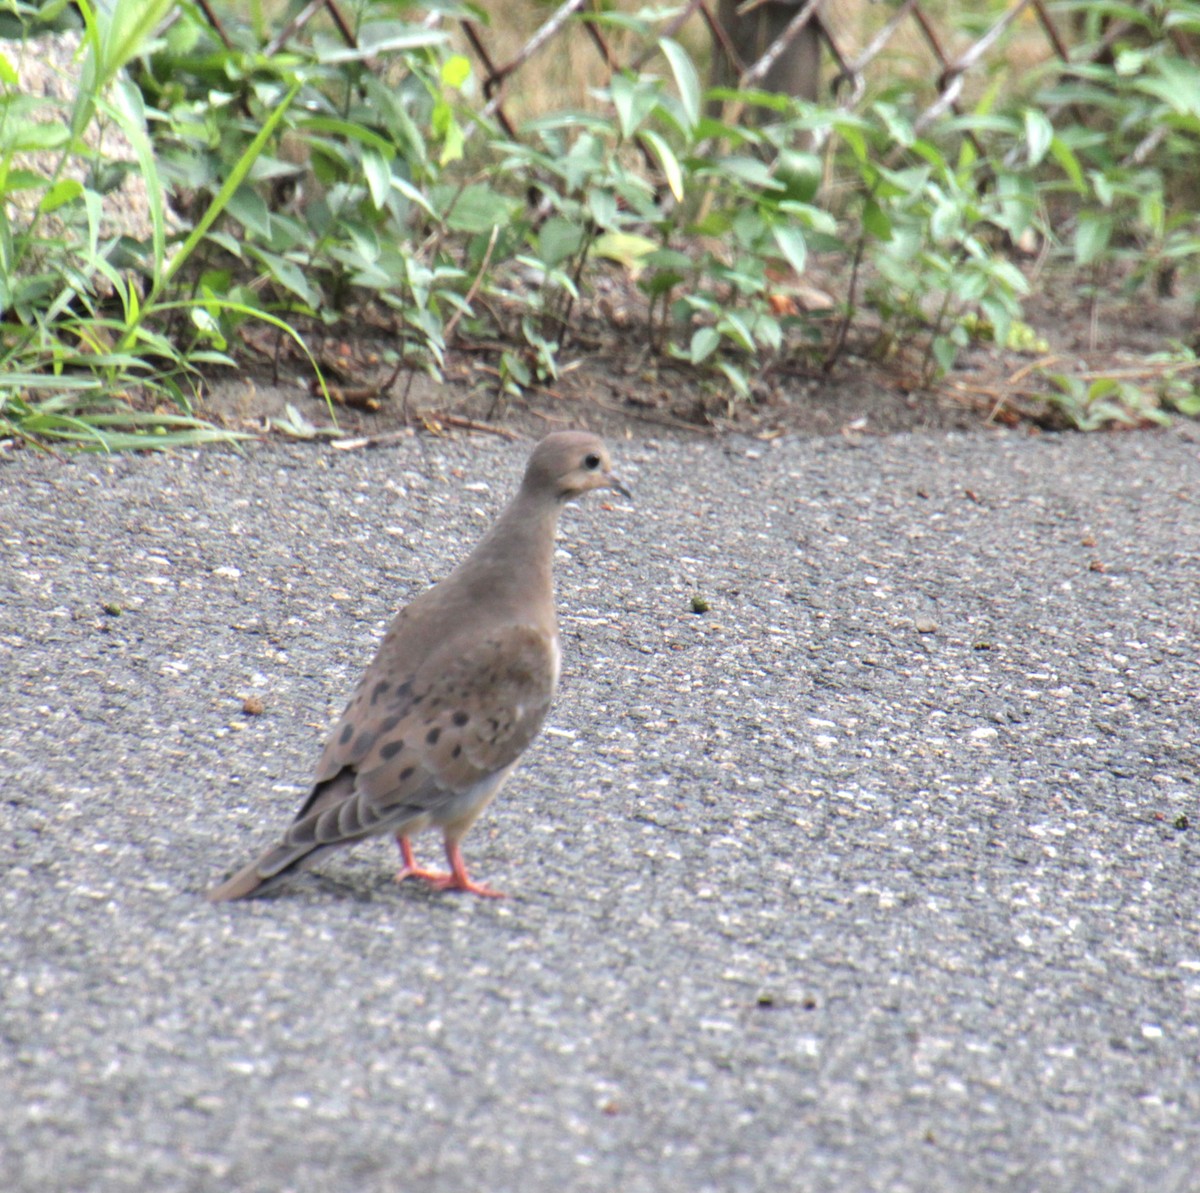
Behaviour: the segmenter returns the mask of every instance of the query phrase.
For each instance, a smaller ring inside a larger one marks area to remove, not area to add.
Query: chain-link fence
[[[360,217],[368,230],[392,188],[411,198],[418,183],[433,184],[417,204],[432,220],[421,236],[388,235],[391,275],[371,256],[353,276],[400,316],[405,353],[439,360],[468,309],[498,331],[496,376],[505,393],[554,376],[579,321],[598,316],[605,329],[635,325],[660,359],[705,366],[744,398],[793,359],[816,360],[827,374],[848,348],[860,359],[889,359],[918,389],[949,373],[978,343],[1041,356],[1009,377],[1009,390],[1063,357],[1026,319],[1022,303],[1052,257],[1087,270],[1087,293],[1115,292],[1151,283],[1168,296],[1180,265],[1200,258],[1189,151],[1200,116],[1199,19],[1186,1],[999,0],[961,7],[944,0],[687,0],[660,10],[590,0],[526,1],[497,10],[491,22],[416,5],[398,22],[374,9],[359,41],[348,0],[310,0],[253,37],[269,56],[292,45],[324,64],[354,61],[336,86],[394,85],[400,68],[416,94],[449,112],[456,141],[410,160],[340,158],[350,208],[369,184],[376,209]],[[463,139],[498,127],[504,167],[439,172],[462,157]],[[246,29],[210,0],[196,2],[226,49],[246,51]],[[1064,387],[1077,425],[1091,417],[1092,377],[1045,380]],[[651,97],[658,129],[621,107],[634,93]],[[379,90],[364,111],[393,137]],[[283,267],[272,275],[282,293],[308,294]],[[1191,373],[1196,358],[1185,345],[1168,364]],[[408,262],[438,281],[436,293],[419,288]],[[1084,348],[1101,346],[1094,305]],[[335,264],[358,263],[357,243],[341,247]],[[1153,413],[1154,397],[1125,404]],[[778,102],[780,91],[818,106]]]
[[[808,51],[808,62],[821,61],[807,95],[851,110],[897,80],[923,99],[913,125],[918,133],[946,114],[959,115],[999,72],[1015,79],[1055,59],[1076,65],[1103,58],[1133,23],[1114,9],[1093,20],[1086,4],[1019,0],[975,7],[973,14],[932,0],[857,0],[747,0],[718,4],[717,0],[689,0],[653,22],[654,38],[630,37],[629,28],[593,0],[567,0],[539,21],[543,6],[511,6],[487,26],[467,17],[451,18],[432,10],[422,18],[428,28],[446,27],[468,49],[480,66],[481,116],[495,119],[512,139],[518,135],[514,108],[526,115],[537,108],[536,95],[585,96],[589,82],[602,84],[617,71],[642,69],[655,52],[658,38],[670,37],[729,66],[724,75],[714,66],[714,82],[728,81],[743,89],[768,86],[781,64]],[[266,50],[276,52],[321,17],[349,47],[356,47],[352,24],[336,0],[311,0],[278,30]],[[230,45],[210,0],[197,0],[216,33]],[[1150,9],[1153,0],[1136,0],[1124,8],[1131,14]],[[750,36],[741,24],[763,16]],[[1188,43],[1178,36],[1175,50],[1187,54]],[[779,33],[764,42],[763,29]]]

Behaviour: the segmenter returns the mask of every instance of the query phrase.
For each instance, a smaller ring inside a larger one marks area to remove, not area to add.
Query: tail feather
[[[258,874],[257,861],[243,868],[226,881],[210,889],[206,894],[206,900],[216,903],[241,899],[259,892],[265,880]]]
[[[209,902],[232,901],[263,894],[296,873],[308,868],[330,851],[385,832],[403,834],[427,825],[428,813],[404,805],[379,815],[355,797],[328,807],[318,803],[294,822],[283,839],[267,849],[254,861],[206,893]]]
[[[231,901],[263,894],[300,870],[308,868],[326,849],[322,847],[305,846],[299,847],[280,844],[268,849],[254,861],[237,872],[224,882],[209,890],[205,896],[211,903]]]

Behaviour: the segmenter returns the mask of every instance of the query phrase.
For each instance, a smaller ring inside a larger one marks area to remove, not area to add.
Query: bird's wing
[[[397,682],[375,674],[359,689],[333,733],[319,766],[317,784],[284,839],[288,845],[327,845],[380,832],[427,813],[438,823],[438,811],[472,790],[485,790],[487,780],[515,762],[539,730],[552,701],[557,675],[557,643],[550,633],[527,624],[501,627],[461,651],[453,643],[433,652],[418,672]]]

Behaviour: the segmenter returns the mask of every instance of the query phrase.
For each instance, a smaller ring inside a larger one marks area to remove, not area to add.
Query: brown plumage
[[[396,878],[417,877],[440,889],[460,889],[483,895],[500,894],[469,879],[460,851],[462,837],[503,784],[546,717],[556,686],[560,662],[552,574],[555,529],[563,502],[602,487],[629,494],[612,473],[608,453],[599,438],[585,432],[556,432],[543,439],[532,452],[520,489],[479,545],[450,575],[412,601],[395,618],[324,748],[310,793],[281,839],[245,868],[207,893],[211,902],[234,900],[261,893],[320,859],[328,851],[378,834],[395,834],[404,864]],[[417,868],[408,838],[429,826],[442,829],[450,872],[437,873]]]

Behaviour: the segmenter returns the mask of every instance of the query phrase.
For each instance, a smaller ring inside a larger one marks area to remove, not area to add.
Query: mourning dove
[[[396,879],[421,878],[437,889],[457,889],[491,897],[501,893],[470,880],[459,848],[462,838],[511,773],[542,724],[556,688],[560,655],[554,604],[552,565],[557,520],[563,503],[600,487],[630,495],[611,471],[610,458],[600,439],[583,431],[551,433],[534,448],[518,492],[474,551],[441,581],[397,614],[323,750],[311,790],[284,836],[257,859],[206,895],[214,903],[262,893],[332,850],[379,834],[395,834],[404,863]],[[449,873],[420,870],[415,861],[409,837],[430,826],[442,829]]]

